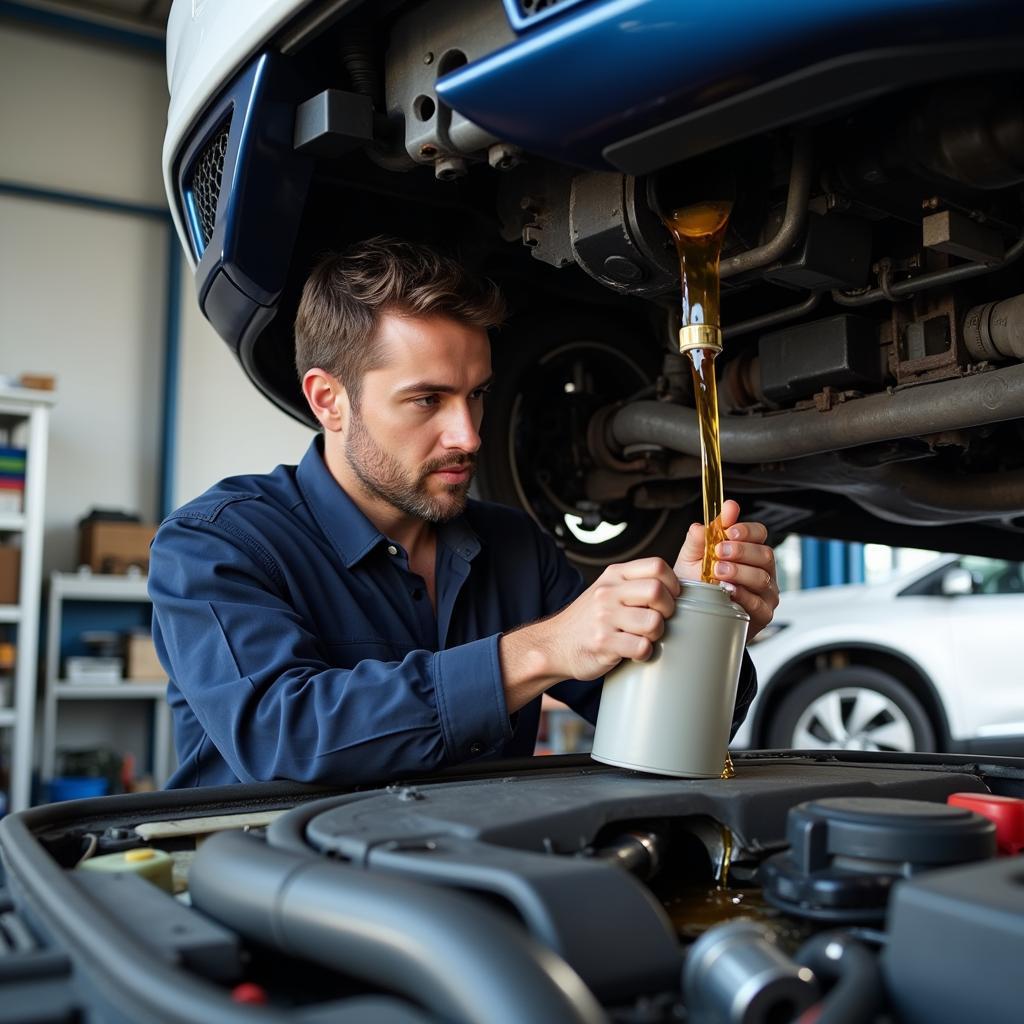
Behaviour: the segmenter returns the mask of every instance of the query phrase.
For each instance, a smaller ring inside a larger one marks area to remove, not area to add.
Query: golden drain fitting
[[[692,349],[712,349],[716,351],[721,351],[723,346],[722,330],[717,326],[708,324],[690,324],[679,328],[679,352],[682,354]]]

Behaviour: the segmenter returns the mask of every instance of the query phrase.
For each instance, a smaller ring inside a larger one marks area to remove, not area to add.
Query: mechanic
[[[504,303],[495,285],[473,279],[459,264],[417,244],[377,238],[323,259],[306,282],[296,321],[296,363],[306,400],[322,428],[298,466],[281,466],[268,474],[228,478],[173,513],[161,526],[152,547],[149,581],[157,649],[168,675],[179,767],[168,786],[179,787],[281,779],[346,785],[418,773],[477,758],[531,756],[535,747],[542,694],[548,692],[594,723],[602,677],[623,658],[647,659],[675,607],[679,577],[699,579],[704,527],[691,526],[674,567],[655,557],[611,566],[588,589],[553,542],[525,512],[467,498],[480,443],[480,426],[492,373],[487,330],[501,322]],[[751,617],[748,640],[768,623],[778,602],[774,557],[763,524],[738,522],[739,507],[729,501],[722,515],[729,539],[719,547],[717,573]],[[753,666],[745,655],[733,726],[738,727],[756,690]]]

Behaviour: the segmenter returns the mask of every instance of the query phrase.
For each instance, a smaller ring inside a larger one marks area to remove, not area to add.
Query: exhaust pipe
[[[846,401],[823,413],[814,408],[746,416],[723,416],[719,427],[723,461],[739,465],[784,461],[879,442],[1024,418],[1024,365],[1016,365],[969,376]],[[655,444],[672,451],[693,455],[700,455],[700,436],[696,411],[688,407],[650,401],[628,404],[609,418],[608,434],[614,451],[638,444]]]

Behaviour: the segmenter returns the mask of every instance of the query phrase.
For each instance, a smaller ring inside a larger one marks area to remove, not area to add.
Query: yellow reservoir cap
[[[102,855],[85,860],[75,870],[80,870],[113,873],[131,873],[142,877],[170,893],[173,892],[173,862],[169,853],[153,848],[137,848],[121,852]]]

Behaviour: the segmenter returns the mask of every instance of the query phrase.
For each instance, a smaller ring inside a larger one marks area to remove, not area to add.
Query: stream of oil
[[[675,210],[665,221],[675,241],[680,263],[682,302],[680,341],[682,347],[690,337],[713,342],[706,347],[696,345],[684,348],[691,366],[701,443],[703,513],[705,542],[700,576],[704,582],[714,583],[715,547],[725,539],[721,516],[724,499],[720,447],[715,360],[721,345],[720,321],[719,280],[720,251],[731,209],[730,202],[706,202]],[[721,778],[731,778],[736,774],[728,751]]]
[[[733,850],[733,839],[730,830],[722,826],[723,855],[716,879],[711,883],[685,883],[665,898],[665,907],[677,933],[683,940],[694,940],[714,925],[737,919],[746,919],[769,924],[783,947],[793,952],[806,940],[812,930],[807,924],[790,918],[767,902],[760,890],[731,886],[729,876]]]

